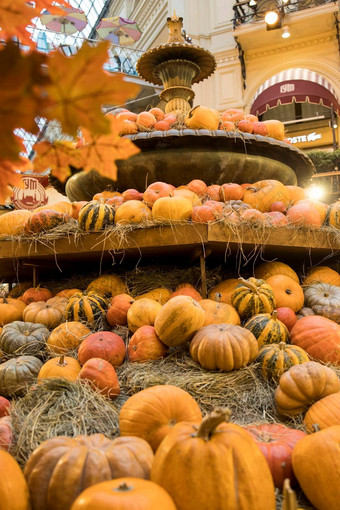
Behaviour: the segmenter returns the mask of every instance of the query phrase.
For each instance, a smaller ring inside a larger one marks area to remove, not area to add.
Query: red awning
[[[255,115],[260,115],[266,112],[270,108],[276,107],[281,104],[289,104],[293,102],[309,102],[315,104],[321,104],[328,107],[333,106],[335,111],[340,114],[340,106],[339,101],[334,90],[327,80],[314,72],[304,69],[289,69],[278,74],[265,81],[258,90],[254,98],[253,104],[251,108],[251,113]]]

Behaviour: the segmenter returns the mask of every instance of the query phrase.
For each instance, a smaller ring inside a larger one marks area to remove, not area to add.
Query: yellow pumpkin
[[[299,284],[299,278],[296,272],[288,265],[282,262],[275,261],[273,262],[265,262],[255,267],[254,274],[256,278],[266,280],[271,277],[277,275],[282,275],[287,276],[294,280],[295,282]]]
[[[51,210],[59,212],[66,213],[70,215],[72,215],[72,206],[71,202],[62,201],[52,204],[48,204],[37,208],[32,212],[37,212],[45,210]]]
[[[138,328],[147,325],[154,325],[156,318],[162,307],[162,305],[153,299],[143,298],[144,299],[135,300],[132,304],[128,310],[127,315],[127,319],[129,330],[133,332],[136,332]]]
[[[193,210],[193,206],[191,202],[186,198],[179,196],[170,196],[168,197],[162,197],[156,200],[152,207],[152,217],[157,220],[168,222],[180,221],[184,221],[190,219]]]
[[[87,292],[93,291],[105,297],[113,297],[119,294],[127,293],[127,288],[125,282],[118,276],[114,274],[106,274],[97,278],[90,283],[87,287]]]
[[[143,299],[145,298],[152,299],[158,302],[162,305],[163,305],[169,300],[172,293],[169,289],[160,287],[147,292],[136,297],[135,300]]]
[[[234,291],[239,284],[240,280],[236,278],[231,278],[222,281],[216,285],[210,290],[208,295],[209,299],[225,303],[231,306],[232,302],[231,297]]]
[[[28,218],[32,215],[32,211],[24,210],[15,210],[7,213],[0,216],[0,236],[15,236],[24,233],[24,226]]]
[[[198,105],[190,110],[186,116],[185,123],[189,129],[200,129],[217,130],[219,126],[220,120],[220,115],[218,111],[207,107]]]
[[[29,493],[27,484],[24,476],[16,460],[8,453],[0,448],[0,506],[1,510],[30,510],[31,506],[29,500]]]
[[[275,139],[282,141],[284,140],[285,136],[285,127],[283,123],[282,122],[278,120],[270,119],[271,120],[267,120],[263,121],[266,126],[268,130],[268,136]]]
[[[229,324],[240,325],[240,318],[236,310],[232,306],[225,303],[219,302],[209,299],[204,299],[199,301],[200,306],[202,307],[205,313],[205,318],[203,326],[214,324],[218,324],[225,323]]]
[[[173,191],[173,196],[178,196],[186,198],[191,202],[193,206],[198,206],[203,204],[197,194],[187,189],[181,189],[177,189]]]
[[[139,200],[128,200],[119,206],[116,211],[115,216],[115,223],[120,225],[127,224],[138,224],[144,222],[152,217],[151,213],[151,209],[143,202]]]
[[[22,320],[22,315],[24,310],[26,306],[24,302],[18,299],[8,298],[5,297],[0,299],[0,325],[2,326],[9,323]]]
[[[58,378],[64,378],[70,381],[75,381],[78,377],[81,367],[77,360],[74,358],[62,355],[59,357],[53,358],[49,360],[42,366],[38,375],[38,380]]]
[[[325,283],[331,285],[340,286],[340,276],[338,272],[326,266],[320,266],[313,268],[309,271],[308,271],[306,276],[303,281],[304,286],[313,284],[311,283],[320,282]]]

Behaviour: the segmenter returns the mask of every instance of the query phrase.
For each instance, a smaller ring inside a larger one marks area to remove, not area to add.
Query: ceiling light
[[[252,7],[256,7],[257,3],[256,0],[250,0],[249,2],[249,6]]]
[[[282,27],[282,35],[281,33],[282,38],[289,38],[291,34],[290,33],[289,25],[288,27],[287,25]]]
[[[267,25],[272,26],[276,24],[279,20],[279,14],[275,11],[268,11],[265,16],[265,18],[264,18]]]

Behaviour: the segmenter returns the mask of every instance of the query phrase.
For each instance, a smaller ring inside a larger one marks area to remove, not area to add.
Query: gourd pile
[[[16,510],[65,510],[127,508],[189,510],[194,509],[228,510],[239,509],[271,510],[275,509],[275,488],[282,489],[284,480],[288,478],[292,486],[299,484],[307,498],[317,510],[337,510],[339,505],[340,378],[340,274],[326,266],[315,267],[301,279],[291,267],[281,262],[265,262],[256,267],[251,278],[229,278],[209,288],[208,299],[185,280],[175,289],[159,287],[143,294],[131,296],[123,278],[113,274],[100,276],[91,282],[86,289],[63,289],[54,296],[49,288],[15,288],[0,302],[0,352],[0,484],[1,508]],[[46,439],[32,452],[22,471],[10,451],[14,449],[16,438],[12,431],[11,412],[19,402],[47,380],[63,379],[72,384],[85,384],[114,403],[120,393],[119,366],[142,363],[147,371],[148,362],[165,359],[174,350],[187,351],[200,370],[230,372],[254,365],[270,385],[278,419],[271,423],[241,425],[231,422],[232,416],[226,407],[216,409],[205,417],[193,394],[171,384],[152,386],[126,396],[119,412],[119,436],[112,439],[100,433],[73,437],[60,436]]]

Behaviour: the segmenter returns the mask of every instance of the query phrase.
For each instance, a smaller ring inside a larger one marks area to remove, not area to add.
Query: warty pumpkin
[[[308,271],[304,279],[303,278],[303,282],[304,286],[319,282],[325,283],[331,285],[340,286],[340,276],[338,272],[326,266],[318,266]]]
[[[275,310],[270,314],[257,314],[252,316],[244,325],[244,327],[253,333],[258,342],[258,346],[262,347],[263,345],[284,342],[284,343],[289,341],[289,332],[287,328],[277,317],[277,313]]]
[[[287,276],[294,280],[298,284],[300,283],[299,278],[296,272],[288,265],[282,262],[276,261],[271,262],[266,262],[262,263],[255,267],[254,274],[256,278],[266,280],[272,276],[281,275]]]
[[[56,357],[48,360],[41,368],[38,375],[39,380],[55,378],[63,378],[69,381],[74,381],[76,380],[81,369],[81,367],[77,360],[72,357],[61,355],[60,357]]]
[[[9,323],[16,321],[20,321],[22,318],[22,314],[25,308],[25,304],[22,300],[14,299],[8,297],[4,297],[0,299],[0,326],[3,326]]]
[[[78,293],[73,295],[68,302],[65,309],[65,320],[70,321],[77,321],[86,323],[91,327],[95,327],[96,323],[101,320],[106,315],[107,303],[103,296],[92,291],[91,291],[80,294]]]
[[[88,285],[86,290],[100,294],[105,297],[110,298],[114,297],[120,294],[127,292],[127,288],[125,283],[122,278],[117,275],[113,274],[105,274],[100,276],[94,280]]]
[[[47,340],[47,347],[50,352],[54,354],[66,354],[70,350],[76,349],[81,343],[87,335],[88,336],[92,331],[85,325],[79,322],[75,321],[69,321],[61,324],[52,331]]]
[[[275,510],[275,497],[274,486],[267,462],[248,432],[238,425],[232,423],[228,423],[230,416],[229,410],[217,409],[200,422],[194,423],[183,422],[176,425],[163,441],[157,450],[151,472],[151,479],[165,489],[173,499],[178,510],[233,510],[237,508],[241,510]]]
[[[98,232],[102,230],[106,227],[114,224],[115,214],[115,209],[108,204],[96,201],[91,201],[80,209],[78,219],[79,227],[87,232]]]
[[[267,279],[266,282],[272,289],[274,294],[276,305],[278,307],[288,307],[292,309],[295,313],[299,311],[304,305],[304,294],[301,286],[289,277],[284,275],[276,275]]]
[[[29,235],[36,234],[46,231],[50,230],[70,220],[71,216],[67,213],[55,211],[51,209],[48,209],[33,213],[28,218],[24,226],[24,232]]]
[[[143,362],[163,358],[168,352],[168,347],[163,344],[158,337],[153,326],[146,325],[137,329],[130,339],[127,350],[128,356],[130,362]]]
[[[145,325],[154,325],[156,319],[159,313],[162,308],[161,304],[154,300],[146,298],[135,300],[134,302],[128,310],[127,315],[127,321],[129,329],[133,333],[137,331],[137,329]]]
[[[263,313],[267,313],[271,314],[275,308],[276,304],[274,294],[272,288],[263,280],[254,278],[250,278],[247,280],[240,278],[240,283],[235,289],[232,295],[232,304],[242,319],[247,319],[256,314]]]
[[[115,370],[111,363],[101,358],[96,358],[94,357],[85,362],[78,375],[79,379],[87,381],[93,388],[109,398],[114,398],[119,395],[120,389],[117,375]]]
[[[29,355],[35,355],[45,350],[47,339],[49,335],[49,330],[45,325],[32,323],[30,322],[16,321],[4,326],[0,335],[0,350],[7,354],[19,356],[24,354]]]
[[[303,422],[308,432],[311,433],[315,431],[316,426],[319,430],[336,425],[340,425],[340,390],[323,398],[312,404],[306,413]]]
[[[228,305],[232,305],[232,301],[231,298],[233,293],[236,288],[240,283],[240,280],[237,278],[231,278],[222,281],[210,289],[208,295],[209,299],[228,304]]]
[[[199,422],[202,418],[201,412],[198,405],[191,395],[185,391],[173,385],[158,385],[145,389],[133,395],[125,402],[121,408],[119,418],[119,427],[121,436],[136,436],[145,439],[155,452],[163,439],[179,421],[183,421],[194,423]]]
[[[240,318],[234,307],[225,303],[212,300],[213,299],[203,299],[198,302],[203,309],[205,314],[205,320],[203,326],[206,326],[212,324],[228,323],[229,324],[240,325]]]
[[[28,487],[24,476],[19,465],[12,455],[5,451],[0,449],[0,492],[1,510],[31,510]]]
[[[85,489],[100,482],[124,476],[132,476],[149,479],[151,466],[153,459],[153,453],[149,445],[141,439],[135,437],[117,438],[113,440],[109,439],[102,434],[87,435],[73,437],[59,436],[44,441],[33,452],[27,462],[24,471],[31,497],[33,510],[62,510],[70,509],[77,496]],[[65,485],[65,480],[69,481]]]
[[[26,355],[25,355],[10,359],[0,365],[0,395],[5,397],[16,396],[20,396],[24,394],[29,386],[35,381],[43,364],[41,360],[33,356]]]
[[[120,336],[113,332],[107,331],[102,331],[89,334],[82,342],[78,350],[78,360],[82,365],[92,358],[100,358],[108,361],[113,366],[120,366],[124,361],[126,352],[124,340]]]
[[[265,345],[260,349],[257,360],[261,365],[263,375],[265,379],[278,381],[282,374],[294,365],[305,363],[309,361],[309,356],[304,350],[296,346],[287,344],[284,341],[279,343],[276,343]]]

